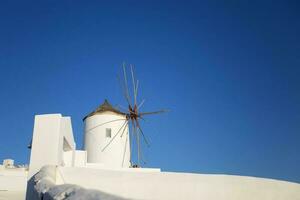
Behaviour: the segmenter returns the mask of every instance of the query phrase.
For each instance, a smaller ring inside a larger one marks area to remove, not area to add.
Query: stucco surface
[[[27,180],[27,171],[24,170],[26,169],[1,169],[0,167],[0,200],[23,200],[25,199]]]
[[[59,167],[61,173],[65,182],[80,185],[90,189],[98,189],[104,192],[120,196],[121,197],[131,199],[161,199],[165,200],[170,199],[183,199],[230,200],[300,200],[300,184],[269,179],[242,176],[220,175],[195,174],[185,173],[159,172],[139,172],[117,171],[94,169],[79,168]]]
[[[87,153],[87,163],[101,163],[105,166],[115,168],[126,167],[130,167],[130,151],[128,129],[127,122],[125,116],[109,112],[105,112],[100,114],[94,115],[85,119],[84,145],[84,149]],[[111,138],[106,137],[106,129],[111,129]]]

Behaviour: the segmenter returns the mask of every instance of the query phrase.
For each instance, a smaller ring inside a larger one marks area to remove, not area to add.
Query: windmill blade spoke
[[[123,63],[123,72],[124,78],[125,88],[127,100],[128,100],[128,103],[132,108],[131,104],[129,92],[127,79],[127,75],[126,70],[125,63]]]
[[[145,163],[146,165],[146,162],[144,158],[144,154],[142,150],[141,153],[141,159],[144,165]]]
[[[106,122],[102,123],[91,128],[86,131],[86,133],[87,133],[100,126],[110,123],[118,121],[122,121],[127,119],[115,119],[117,120],[113,120]]]
[[[122,163],[122,167],[123,167],[126,153],[127,147],[127,143],[129,135],[127,131],[126,136],[126,138],[124,150],[123,155]]]
[[[141,103],[138,105],[138,109],[140,109],[143,104],[144,104],[145,100],[144,98]]]
[[[138,126],[138,128],[143,137],[144,140],[148,148],[149,146],[150,148],[150,142],[149,144],[148,140],[142,130],[140,126]]]
[[[118,104],[116,107],[118,109],[125,113],[127,112],[127,109],[123,106]]]
[[[128,122],[125,127],[123,129],[122,133],[120,137],[123,137],[123,135],[128,125]]]
[[[132,159],[133,149],[133,143],[134,135],[132,131],[129,131],[130,143],[130,162],[132,167],[133,165]]]
[[[137,128],[134,124],[133,126],[133,134],[135,135],[137,146],[137,156],[138,166],[140,166],[140,143],[139,134],[137,132]]]
[[[127,111],[126,108],[120,105],[118,105],[117,108],[126,115],[129,115],[130,113],[133,114],[134,112],[128,109]]]
[[[142,121],[146,121],[146,119],[144,117],[138,116],[138,118],[144,120]]]
[[[114,136],[109,142],[101,151],[103,152],[112,142],[120,132],[123,127],[128,123],[127,119],[119,129],[115,135]]]
[[[137,97],[136,90],[136,86],[134,74],[133,67],[133,65],[130,65],[131,73],[133,87],[134,97],[134,105],[136,105],[136,95]]]
[[[124,96],[124,97],[129,105],[130,105],[130,100],[124,85],[123,85],[119,76],[117,74],[117,78],[121,88],[122,92]]]
[[[140,132],[142,135],[145,142],[148,147],[150,147],[150,145],[145,135],[144,136],[144,132],[143,132],[138,120],[136,120],[137,127]]]
[[[135,94],[135,105],[137,105],[137,97],[139,84],[139,80],[138,79],[136,83]]]
[[[144,163],[142,164],[146,164],[146,162],[144,158],[144,154],[142,149],[140,149],[140,160]]]
[[[169,111],[167,110],[158,110],[160,111],[147,112],[143,112],[138,115],[142,116],[147,115],[158,114],[165,113]]]
[[[129,109],[126,110],[124,107],[119,107],[122,112],[126,114],[134,114],[135,112]]]
[[[138,166],[140,166],[140,156],[141,152],[140,145],[140,140],[139,135],[136,130],[137,141],[138,147]]]

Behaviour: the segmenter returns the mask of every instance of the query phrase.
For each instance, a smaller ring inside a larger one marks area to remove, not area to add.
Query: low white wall
[[[82,167],[86,166],[87,162],[87,155],[86,151],[83,151],[77,150],[75,151],[74,162],[74,166],[78,167]]]
[[[73,163],[74,151],[67,151],[63,152],[63,166],[69,166],[69,167],[73,166]]]
[[[300,200],[300,184],[276,180],[250,177],[222,175],[211,175],[195,174],[181,173],[159,172],[143,172],[115,171],[95,169],[59,167],[64,180],[67,183],[80,185],[90,189],[98,189],[104,192],[120,196],[124,198],[133,199],[147,199],[151,200],[158,199],[164,200],[171,199],[173,200],[178,199],[193,200],[197,199],[212,200]]]

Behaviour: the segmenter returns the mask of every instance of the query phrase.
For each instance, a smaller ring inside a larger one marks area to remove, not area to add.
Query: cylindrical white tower
[[[97,163],[102,164],[106,167],[118,168],[123,167],[124,168],[130,167],[130,144],[128,128],[128,122],[125,114],[116,109],[111,106],[106,99],[102,105],[101,105],[94,111],[88,115],[83,119],[85,123],[84,142],[84,148],[87,152],[87,163]]]

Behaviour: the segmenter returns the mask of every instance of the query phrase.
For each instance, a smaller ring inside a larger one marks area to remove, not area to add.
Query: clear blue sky
[[[285,1],[280,3],[271,1],[240,2],[236,1],[169,2],[141,1],[104,2],[98,1],[14,1],[1,1],[0,12],[0,57],[1,121],[0,159],[13,158],[19,163],[29,163],[29,152],[26,147],[31,138],[35,114],[52,113],[61,113],[72,117],[73,128],[78,147],[82,147],[83,129],[82,118],[100,104],[106,97],[114,105],[125,105],[116,77],[123,61],[134,64],[140,81],[140,99],[145,98],[144,111],[167,108],[172,112],[154,117],[149,117],[143,125],[144,130],[151,141],[151,148],[144,150],[149,167],[160,167],[164,170],[204,173],[221,173],[256,176],[288,180],[300,183],[300,47],[300,5],[295,1]]]

